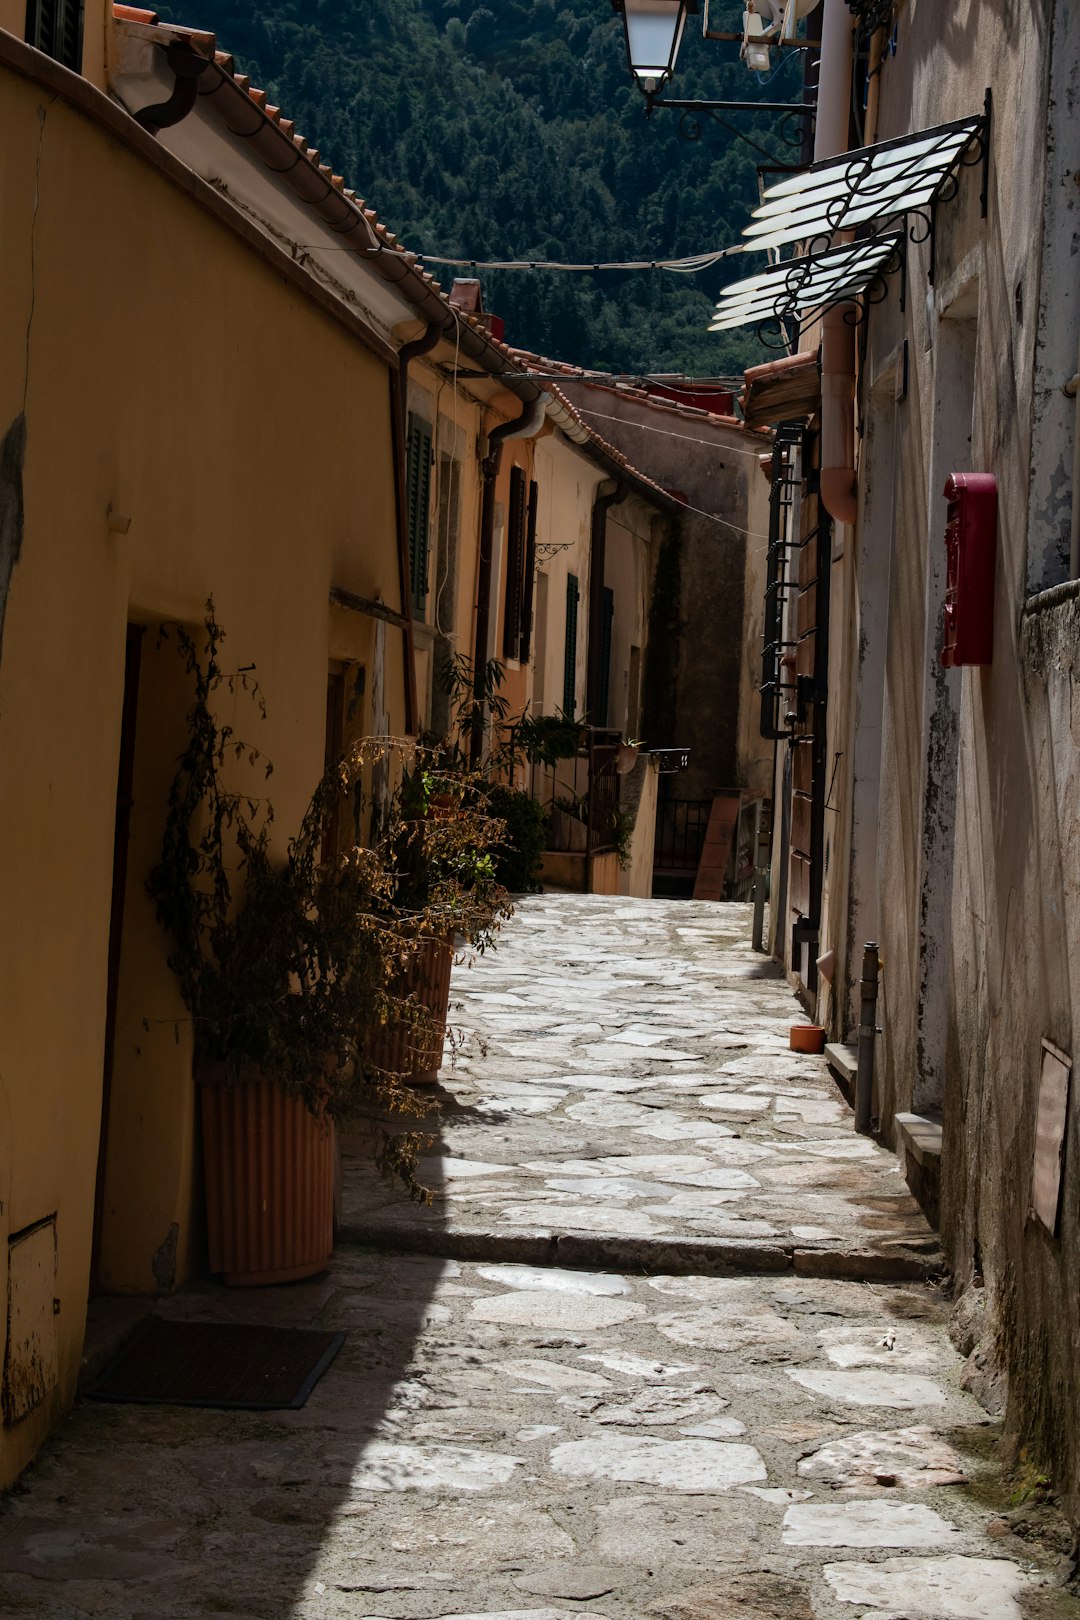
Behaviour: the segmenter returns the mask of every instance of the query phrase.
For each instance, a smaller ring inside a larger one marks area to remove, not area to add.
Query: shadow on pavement
[[[310,1281],[273,1288],[229,1289],[207,1279],[152,1307],[164,1316],[345,1330],[347,1340],[301,1411],[245,1412],[80,1402],[0,1508],[0,1614],[26,1620],[73,1620],[99,1614],[125,1620],[311,1620],[378,1611],[377,1593],[392,1582],[394,1557],[385,1528],[403,1471],[425,1466],[417,1447],[397,1446],[398,1424],[415,1425],[417,1408],[437,1399],[418,1381],[414,1355],[419,1338],[446,1313],[432,1298],[451,1262],[338,1248],[326,1273]],[[336,1526],[332,1570],[320,1563],[330,1525]],[[130,1323],[140,1314],[125,1302],[103,1302]],[[343,1144],[346,1157],[365,1153],[364,1140],[352,1137]]]

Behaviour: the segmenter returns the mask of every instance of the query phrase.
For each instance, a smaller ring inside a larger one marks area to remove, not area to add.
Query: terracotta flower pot
[[[435,1084],[441,1066],[447,1021],[453,953],[452,944],[434,936],[425,936],[398,974],[392,988],[395,995],[404,998],[411,996],[432,1016],[433,1027],[418,1028],[403,1017],[393,1018],[367,1039],[367,1054],[379,1067],[403,1074],[410,1084]]]
[[[826,1038],[826,1032],[823,1026],[798,1024],[790,1027],[789,1040],[789,1049],[800,1053],[818,1055],[823,1054]]]
[[[224,1064],[207,1064],[198,1073],[203,1132],[209,1265],[229,1285],[253,1286],[292,1281],[318,1274],[328,1264],[333,1248],[334,1135],[332,1122],[316,1119],[299,1098],[287,1095],[270,1081],[256,1075],[226,1084]]]

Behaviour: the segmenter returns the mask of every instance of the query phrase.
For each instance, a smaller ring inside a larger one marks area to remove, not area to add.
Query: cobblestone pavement
[[[543,897],[524,906],[497,955],[462,973],[454,995],[470,1041],[448,1085],[456,1101],[440,1156],[446,1189],[431,1241],[520,1233],[549,1249],[551,1233],[604,1239],[607,1218],[641,1212],[647,1231],[612,1222],[611,1237],[668,1246],[678,1265],[614,1269],[396,1254],[343,1245],[326,1277],[287,1288],[230,1292],[205,1282],[160,1306],[165,1315],[344,1328],[346,1344],[302,1411],[256,1413],[79,1405],[0,1513],[0,1614],[45,1620],[104,1615],[123,1620],[601,1620],[1080,1620],[1066,1588],[1068,1536],[1029,1505],[1010,1508],[999,1465],[1000,1428],[962,1387],[963,1365],[947,1337],[945,1292],[935,1284],[805,1275],[793,1268],[797,1253],[875,1257],[902,1218],[905,1242],[917,1232],[886,1154],[843,1155],[851,1120],[814,1067],[788,1068],[781,1036],[793,1013],[789,992],[738,944],[745,910]],[[686,1272],[688,1231],[714,1240],[714,1222],[760,1222],[785,1268],[709,1275]],[[458,1185],[486,1185],[487,1201],[458,1198]],[[786,1102],[817,1103],[819,1117],[791,1116]],[[765,1106],[723,1112],[732,1094]],[[469,1154],[473,1174],[449,1173]]]
[[[852,1116],[821,1058],[794,1055],[787,1046],[790,1024],[806,1020],[779,969],[749,948],[752,913],[748,906],[549,895],[524,901],[499,951],[455,972],[451,1007],[456,1053],[444,1072],[445,1105],[441,1155],[424,1167],[437,1195],[430,1210],[393,1197],[360,1158],[349,1179],[347,1226],[355,1240],[410,1243],[459,1257],[498,1252],[516,1258],[685,1269],[704,1265],[895,1278],[933,1271],[939,1251],[892,1154],[852,1131]]]

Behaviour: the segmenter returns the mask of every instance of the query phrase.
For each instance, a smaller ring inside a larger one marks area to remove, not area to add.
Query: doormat
[[[141,1323],[85,1394],[94,1400],[254,1410],[301,1408],[340,1350],[346,1334],[304,1329],[172,1320],[151,1316]]]

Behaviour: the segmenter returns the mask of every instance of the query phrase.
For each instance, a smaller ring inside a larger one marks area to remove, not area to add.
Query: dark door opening
[[[90,1282],[90,1295],[100,1292],[100,1264],[111,1087],[115,1047],[120,958],[128,862],[128,851],[133,792],[137,708],[143,629],[129,624],[126,635],[125,668],[114,833],[102,1095],[101,1119],[96,1177]]]

